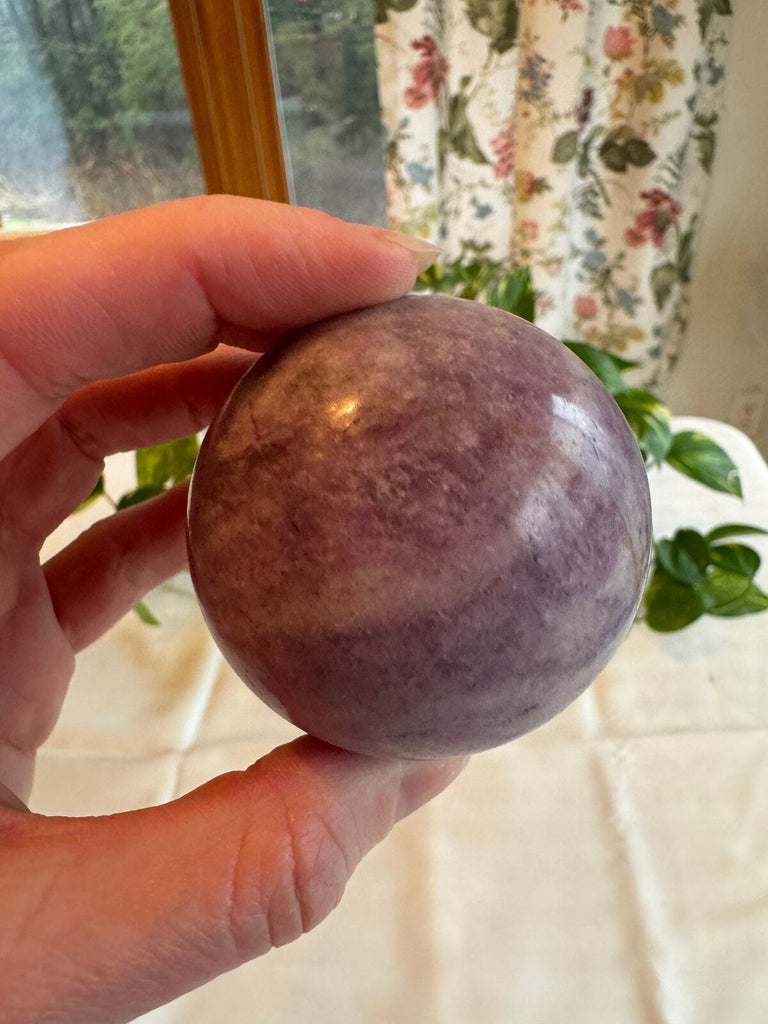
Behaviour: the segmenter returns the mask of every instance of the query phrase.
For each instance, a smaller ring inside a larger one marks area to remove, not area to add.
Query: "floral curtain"
[[[537,295],[537,323],[556,336],[582,339],[639,362],[635,383],[655,385],[674,362],[686,328],[688,292],[699,224],[715,153],[732,10],[730,0],[377,0],[377,55],[382,114],[387,134],[387,201],[391,225],[442,243],[446,260],[477,252],[531,267]]]

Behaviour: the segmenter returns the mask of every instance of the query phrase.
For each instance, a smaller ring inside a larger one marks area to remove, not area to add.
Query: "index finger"
[[[285,331],[342,311],[395,298],[412,288],[417,273],[432,261],[436,250],[425,243],[381,229],[347,223],[313,210],[239,197],[211,196],[175,201],[28,240],[4,242],[0,251],[0,388],[8,415],[0,427],[0,456],[29,434],[82,383],[130,373],[152,365],[189,359],[215,347],[222,324],[247,329],[253,350],[261,351]]]

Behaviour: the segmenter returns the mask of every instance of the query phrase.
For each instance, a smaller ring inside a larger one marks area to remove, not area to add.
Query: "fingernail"
[[[460,773],[470,760],[468,756],[441,760],[404,762],[401,779],[397,813],[398,820],[407,816],[422,806],[445,789]]]
[[[380,228],[376,230],[382,239],[386,239],[416,254],[418,258],[418,274],[422,273],[432,265],[442,251],[440,247],[416,236],[403,232]]]
[[[29,809],[14,792],[7,788],[4,784],[0,783],[0,805],[4,806],[13,810],[29,812]]]

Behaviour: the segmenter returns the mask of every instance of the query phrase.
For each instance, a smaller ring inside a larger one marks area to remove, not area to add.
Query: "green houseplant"
[[[656,539],[653,571],[645,594],[642,614],[649,628],[666,632],[682,629],[705,614],[728,617],[750,614],[768,609],[768,597],[753,581],[761,562],[757,551],[734,538],[767,532],[757,527],[739,523],[726,523],[713,528],[704,535],[690,528],[679,528],[672,537]],[[700,432],[672,432],[670,409],[652,393],[629,385],[624,374],[637,364],[581,341],[569,340],[563,342],[590,367],[614,397],[634,433],[649,471],[664,463],[702,485],[738,498],[743,495],[737,466],[722,448]],[[535,294],[528,268],[511,268],[500,262],[470,254],[445,265],[434,265],[419,278],[419,289],[447,293],[494,305],[531,321],[535,320]]]
[[[768,532],[758,527],[735,522],[716,525],[705,534],[682,525],[672,536],[655,539],[653,569],[644,597],[641,615],[649,628],[663,633],[681,630],[705,614],[723,617],[735,617],[768,610],[768,597],[754,581],[761,560],[758,552],[738,538]],[[577,339],[563,342],[595,373],[616,400],[636,438],[649,472],[664,464],[704,486],[738,498],[743,494],[737,465],[721,447],[700,432],[671,430],[671,410],[651,392],[629,385],[624,374],[637,364]],[[533,322],[535,318],[535,294],[528,268],[517,268],[471,253],[444,265],[435,265],[420,276],[415,290],[445,293],[493,305]],[[153,496],[190,476],[199,447],[195,436],[136,451],[136,487],[116,500],[106,493],[103,475],[85,505],[102,497],[117,511]],[[158,622],[143,602],[135,610],[149,624]]]

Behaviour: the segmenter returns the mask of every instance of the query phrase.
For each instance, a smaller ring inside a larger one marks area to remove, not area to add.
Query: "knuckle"
[[[335,833],[328,820],[316,813],[300,815],[297,821],[287,820],[287,833],[290,838],[290,870],[286,871],[285,881],[300,912],[301,927],[302,933],[312,929],[333,910],[340,900],[350,874],[350,866],[344,846]]]
[[[54,421],[59,427],[62,437],[70,444],[76,455],[80,456],[88,464],[93,464],[100,473],[104,467],[104,460],[101,441],[96,431],[89,429],[86,425],[71,414],[69,406],[65,402],[54,415]]]
[[[245,960],[296,940],[321,922],[339,903],[352,869],[346,849],[328,817],[303,803],[298,804],[276,792],[268,816],[245,830],[239,846],[232,875],[229,904],[229,931],[239,958]]]

